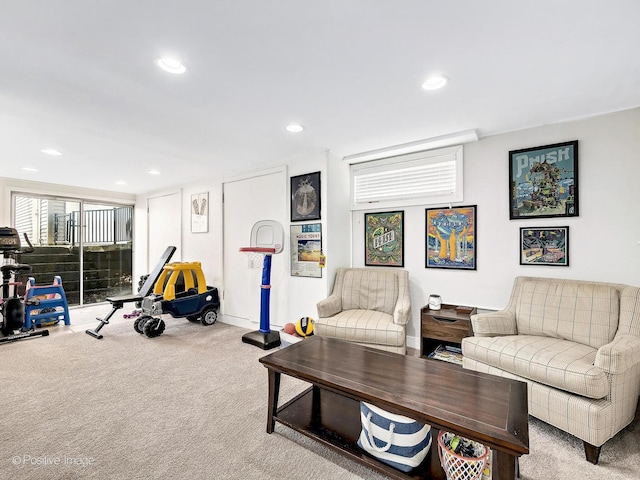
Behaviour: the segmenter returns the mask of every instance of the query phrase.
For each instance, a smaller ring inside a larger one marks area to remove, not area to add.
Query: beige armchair
[[[314,324],[315,334],[344,340],[388,351],[406,354],[406,326],[411,316],[411,310],[408,271],[401,269],[363,268],[338,268],[332,294],[317,304],[318,317]]]
[[[509,303],[502,311],[472,315],[474,336],[462,339],[463,367],[527,382],[529,414],[583,440],[587,460],[597,464],[602,445],[633,420],[640,392],[640,288],[621,284],[535,277],[516,277]]]

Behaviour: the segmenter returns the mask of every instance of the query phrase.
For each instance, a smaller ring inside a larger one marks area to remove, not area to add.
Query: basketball
[[[295,330],[298,335],[302,337],[306,337],[312,335],[313,335],[313,319],[309,317],[302,317],[296,322],[295,326]]]
[[[292,323],[286,323],[283,328],[283,331],[288,334],[292,335],[296,335],[296,328],[294,324]]]

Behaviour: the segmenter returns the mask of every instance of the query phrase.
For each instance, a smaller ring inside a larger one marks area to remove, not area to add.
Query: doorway
[[[260,291],[262,268],[249,268],[247,256],[239,252],[239,248],[250,246],[250,235],[253,225],[260,220],[274,220],[280,222],[285,230],[285,239],[288,234],[286,217],[287,207],[287,182],[286,169],[282,168],[249,177],[223,183],[223,258],[224,292],[223,313],[227,322],[247,326],[249,322],[258,326],[260,315]],[[272,325],[283,325],[286,321],[286,282],[288,278],[288,241],[284,240],[285,249],[281,254],[272,256],[270,314]]]
[[[148,212],[148,219],[147,272],[150,272],[161,257],[167,246],[176,246],[176,251],[171,260],[175,262],[181,260],[181,226],[182,222],[181,207],[181,192],[174,192],[149,198],[147,202]]]

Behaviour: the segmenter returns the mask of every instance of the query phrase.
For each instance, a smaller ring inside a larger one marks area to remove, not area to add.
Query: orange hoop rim
[[[259,247],[241,247],[240,249],[239,247],[239,252],[248,252],[263,253],[267,254],[268,253],[275,253],[276,249],[275,248]]]

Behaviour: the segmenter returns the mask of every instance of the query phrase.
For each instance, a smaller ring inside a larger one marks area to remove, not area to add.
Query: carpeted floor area
[[[0,406],[1,437],[0,446],[0,479],[141,479],[160,478],[191,479],[380,479],[385,478],[278,424],[273,435],[266,434],[267,371],[257,360],[268,352],[241,342],[242,329],[220,323],[209,327],[168,317],[166,333],[152,340],[134,332],[130,321],[109,325],[103,331],[105,338],[99,341],[85,334],[84,329],[0,346]],[[581,442],[532,418],[530,422],[530,454],[520,460],[523,479],[640,479],[640,433],[637,420],[602,448],[599,466],[585,461]],[[295,395],[308,385],[284,375],[281,388],[281,402]]]

